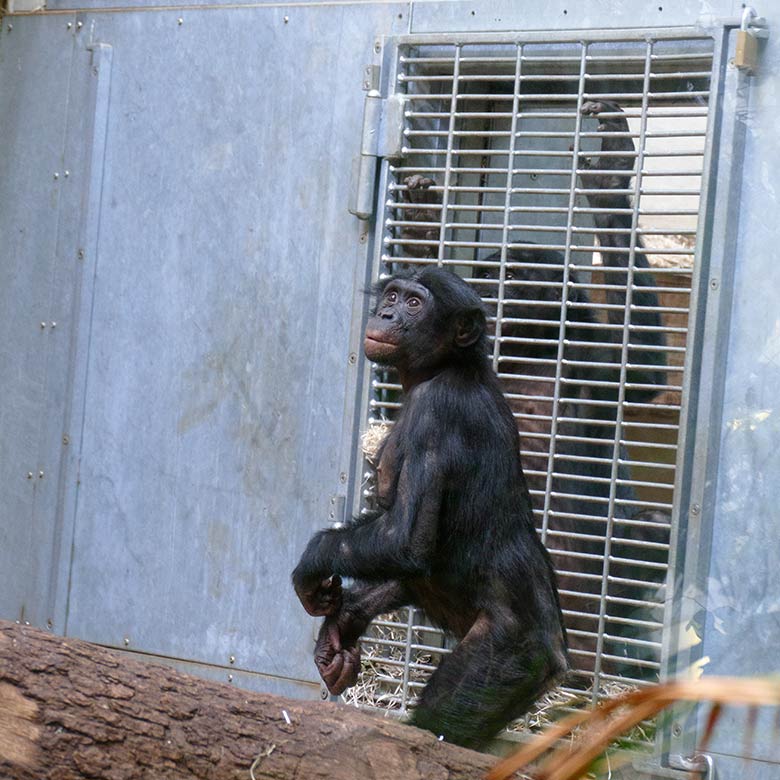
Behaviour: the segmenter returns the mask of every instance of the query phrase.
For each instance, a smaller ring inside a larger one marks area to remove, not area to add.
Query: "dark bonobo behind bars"
[[[355,683],[360,667],[359,637],[376,615],[407,605],[419,606],[435,624],[456,636],[460,643],[432,675],[412,716],[413,723],[462,746],[480,747],[508,722],[524,713],[567,669],[566,643],[552,563],[534,528],[530,497],[522,471],[517,426],[487,356],[485,312],[477,294],[455,274],[433,267],[394,276],[377,286],[377,304],[365,332],[365,354],[370,360],[397,368],[405,393],[404,407],[379,452],[377,473],[379,513],[313,535],[292,576],[295,589],[308,614],[325,617],[315,648],[315,662],[329,690],[336,695]],[[352,588],[342,589],[341,575],[357,580]]]

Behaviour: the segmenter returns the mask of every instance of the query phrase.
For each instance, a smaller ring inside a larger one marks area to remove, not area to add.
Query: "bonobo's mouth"
[[[386,334],[373,331],[366,331],[364,341],[364,351],[367,357],[373,361],[380,362],[383,358],[391,355],[397,350],[398,346],[397,342],[389,339]]]

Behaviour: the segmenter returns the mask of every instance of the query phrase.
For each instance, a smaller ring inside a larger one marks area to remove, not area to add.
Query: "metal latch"
[[[768,38],[769,32],[766,19],[758,16],[756,11],[751,7],[744,7],[740,28],[737,33],[736,48],[734,59],[734,66],[749,73],[755,72],[758,62],[758,40]]]
[[[352,199],[348,210],[360,219],[367,220],[372,216],[374,210],[376,174],[380,158],[397,158],[402,155],[403,137],[403,122],[404,100],[402,95],[393,95],[388,98],[383,98],[380,91],[379,66],[368,66],[365,72],[364,87],[367,91],[365,96],[360,153],[353,161],[352,174]]]

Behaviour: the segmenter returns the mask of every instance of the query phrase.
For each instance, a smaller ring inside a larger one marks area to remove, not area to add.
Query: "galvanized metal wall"
[[[351,158],[358,152],[363,96],[361,81],[378,37],[403,33],[632,27],[691,24],[740,13],[739,2],[550,2],[539,10],[516,2],[236,4],[196,4],[163,10],[160,3],[54,0],[44,14],[5,16],[0,39],[0,395],[0,615],[102,643],[158,656],[198,673],[250,687],[301,696],[320,695],[310,655],[314,624],[299,608],[289,586],[289,572],[310,533],[328,522],[332,498],[348,493],[356,425],[353,397],[364,365],[355,353],[371,242],[366,226],[348,214]],[[711,201],[720,266],[699,342],[710,360],[690,410],[677,563],[684,574],[673,596],[713,674],[774,672],[780,635],[780,586],[776,573],[780,535],[774,488],[778,471],[777,387],[780,361],[777,297],[777,129],[780,44],[775,34],[763,47],[758,74],[728,82],[741,101],[730,98],[739,165]],[[743,777],[740,712],[712,743],[720,778]],[[775,778],[777,765],[752,763],[750,777]],[[770,740],[756,739],[750,753],[774,761]],[[719,149],[725,166],[735,149]],[[768,4],[757,9],[777,23]]]

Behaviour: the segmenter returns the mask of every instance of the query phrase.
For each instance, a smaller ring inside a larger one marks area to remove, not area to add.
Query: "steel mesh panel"
[[[565,687],[594,698],[619,686],[653,683],[659,671],[670,516],[674,499],[675,462],[712,63],[712,39],[639,36],[635,39],[547,42],[405,44],[399,47],[395,88],[406,98],[403,158],[388,166],[380,225],[382,248],[379,274],[428,263],[450,267],[478,288],[491,316],[493,364],[519,424],[524,469],[533,498],[537,527],[556,564],[574,671]],[[347,699],[365,705],[405,711],[451,641],[411,608],[374,622],[363,641],[365,672]],[[367,428],[391,423],[403,399],[393,373],[374,365]],[[609,160],[631,161],[629,169],[600,205],[592,176],[615,173]],[[593,117],[582,112],[589,102],[607,100],[620,106]],[[631,141],[632,151],[601,149],[607,135]],[[364,471],[363,508],[373,508],[372,474]],[[599,129],[601,122],[626,118],[623,131]],[[425,189],[409,184],[410,177],[430,179]],[[604,226],[605,215],[618,215],[612,227]]]

